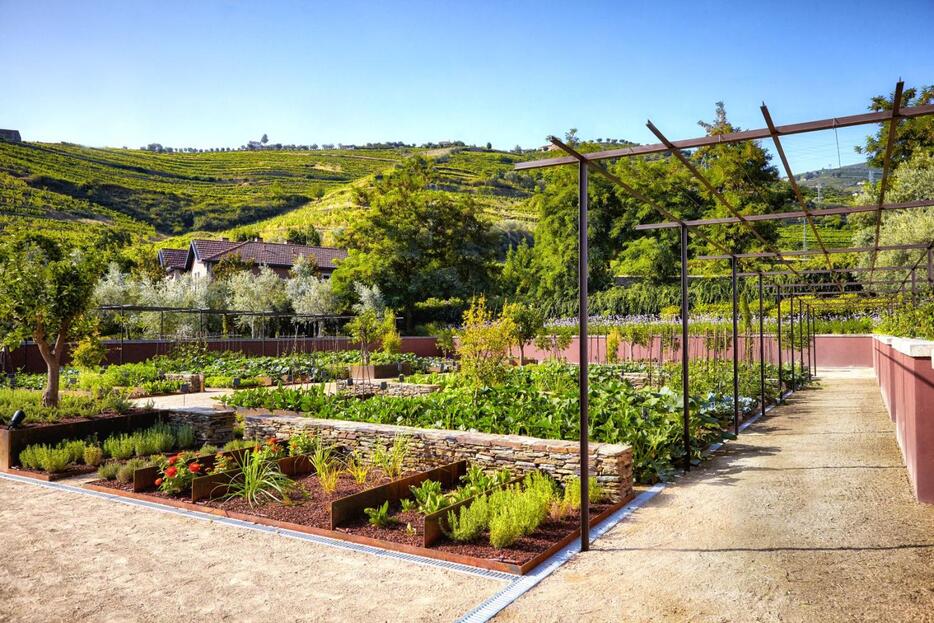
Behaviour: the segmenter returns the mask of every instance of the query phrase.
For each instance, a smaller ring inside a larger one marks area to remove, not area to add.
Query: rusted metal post
[[[579,382],[580,438],[581,533],[580,544],[581,551],[588,551],[590,542],[589,529],[590,518],[589,509],[589,432],[588,333],[588,172],[587,162],[581,161],[579,165],[579,342]]]
[[[777,342],[778,364],[778,400],[780,404],[783,399],[784,390],[783,375],[782,333],[782,317],[781,306],[782,300],[780,285],[777,289]]]
[[[799,342],[801,342],[801,348],[799,352],[799,370],[803,377],[805,375],[804,356],[804,348],[805,330],[802,324],[804,319],[803,316],[803,302],[799,297],[798,302],[799,335]]]
[[[790,358],[790,364],[791,368],[790,372],[791,376],[791,386],[792,390],[797,389],[797,381],[795,375],[795,334],[794,327],[795,323],[794,304],[794,290],[790,291],[789,304],[789,316],[790,338],[791,347]]]
[[[760,375],[760,401],[761,415],[765,416],[765,358],[764,335],[764,318],[763,295],[763,286],[761,272],[758,277],[759,313],[759,343]]]
[[[689,392],[690,384],[689,380],[688,337],[689,296],[688,291],[688,245],[689,239],[687,226],[682,224],[680,228],[681,240],[681,313],[682,329],[682,382],[683,404],[683,439],[685,455],[684,462],[684,471],[690,471],[691,461],[690,430],[689,426],[690,404]]]
[[[739,428],[739,392],[738,369],[738,353],[739,349],[738,336],[738,311],[737,262],[736,258],[731,258],[732,313],[732,373],[733,395],[733,422],[734,434],[738,436]]]

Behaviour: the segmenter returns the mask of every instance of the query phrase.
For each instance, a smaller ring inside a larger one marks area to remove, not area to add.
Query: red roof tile
[[[319,268],[332,269],[336,267],[336,262],[347,257],[346,249],[253,241],[237,242],[218,240],[193,240],[192,245],[199,260],[207,262],[215,262],[234,254],[238,255],[244,260],[251,260],[259,264],[280,267],[292,267],[299,256],[313,258]]]
[[[186,262],[188,250],[184,249],[170,249],[166,248],[159,251],[158,258],[161,266],[168,270],[184,270],[186,266]]]

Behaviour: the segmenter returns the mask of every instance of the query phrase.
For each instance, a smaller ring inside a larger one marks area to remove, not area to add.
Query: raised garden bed
[[[324,492],[315,474],[309,473],[294,479],[298,487],[289,504],[268,503],[252,507],[242,499],[217,499],[226,492],[222,482],[213,482],[208,497],[194,501],[190,498],[156,491],[134,491],[133,487],[97,482],[84,485],[90,489],[166,504],[170,506],[311,534],[320,535],[366,545],[515,574],[525,574],[579,536],[579,511],[568,514],[558,521],[547,520],[533,533],[500,550],[485,542],[456,543],[436,533],[426,547],[425,521],[438,525],[439,517],[453,507],[426,517],[414,511],[396,515],[407,522],[381,529],[368,523],[364,509],[377,507],[386,502],[397,512],[401,501],[411,495],[411,487],[430,479],[440,482],[447,488],[454,487],[467,468],[465,460],[440,467],[391,480],[375,469],[366,485],[360,485],[347,474],[341,474],[333,493]],[[611,504],[591,504],[591,524],[595,525],[623,506],[627,499]]]
[[[51,473],[50,472],[31,470],[16,466],[4,471],[33,479],[50,482],[93,473],[97,471],[98,466],[82,465],[74,465],[63,471]]]
[[[401,363],[360,365],[349,365],[349,376],[354,379],[385,379],[397,377],[401,374],[407,375],[412,373],[412,365],[406,362]]]
[[[103,414],[99,417],[49,423],[28,423],[21,427],[14,429],[0,428],[0,470],[8,470],[18,465],[20,452],[28,446],[35,444],[44,444],[53,445],[67,439],[83,439],[95,435],[102,439],[113,434],[127,433],[154,425],[162,417],[162,412],[154,410],[143,410],[122,414]]]

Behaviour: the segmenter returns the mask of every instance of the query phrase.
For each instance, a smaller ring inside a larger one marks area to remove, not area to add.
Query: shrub
[[[193,427],[189,425],[180,425],[175,427],[174,431],[175,445],[176,449],[186,449],[194,446],[195,440],[195,432]]]
[[[38,444],[29,445],[20,452],[19,459],[21,466],[30,470],[37,470],[41,469],[40,464],[40,458],[41,449],[46,447]]]
[[[288,448],[289,456],[298,456],[312,454],[318,445],[316,437],[305,431],[301,431],[290,436],[288,440]]]
[[[103,443],[103,449],[106,455],[112,458],[120,460],[128,459],[134,455],[135,451],[135,439],[126,433],[121,435],[116,435],[106,438]]]
[[[46,407],[41,404],[42,391],[27,389],[18,389],[0,388],[0,423],[5,423],[11,414],[20,408],[27,414],[27,423],[44,422],[55,422],[68,418],[90,418],[109,412],[125,413],[131,406],[123,395],[112,394],[96,398],[64,394],[60,398],[58,407]]]
[[[111,461],[101,465],[98,469],[97,474],[99,478],[107,480],[114,480],[117,476],[117,474],[121,466],[120,462]]]
[[[27,469],[45,471],[49,473],[59,473],[64,471],[72,464],[83,457],[84,442],[78,441],[65,441],[54,447],[43,444],[36,444],[28,446],[20,453],[19,459],[22,466]]]
[[[468,542],[473,541],[480,537],[489,525],[489,503],[486,496],[481,496],[468,505],[462,506],[457,513],[449,511],[447,517],[448,528],[445,533],[453,540],[460,542]]]
[[[104,454],[102,448],[96,445],[87,445],[84,449],[82,458],[84,463],[89,466],[95,467],[101,464]]]
[[[119,466],[116,473],[116,481],[126,484],[133,482],[134,472],[138,469],[150,466],[149,462],[139,458],[132,458],[125,463]]]
[[[565,485],[562,503],[567,505],[570,509],[577,510],[581,508],[581,481],[577,476],[568,480]],[[591,504],[598,503],[604,499],[605,495],[603,487],[599,485],[595,477],[592,476],[588,478],[588,496]]]

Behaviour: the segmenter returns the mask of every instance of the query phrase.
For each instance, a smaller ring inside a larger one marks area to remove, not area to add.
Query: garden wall
[[[398,435],[406,435],[410,440],[406,466],[413,469],[445,464],[462,459],[490,468],[508,467],[517,475],[538,469],[563,482],[580,473],[579,443],[573,441],[547,440],[529,437],[407,427],[309,418],[290,412],[255,409],[240,409],[244,417],[246,438],[264,438],[272,436],[287,436],[297,431],[305,430],[371,458],[374,448],[381,442],[388,447]],[[629,499],[632,495],[632,452],[629,446],[591,442],[590,447],[590,470],[615,501]]]
[[[816,342],[817,366],[822,367],[872,367],[872,335],[817,335]],[[622,343],[619,349],[619,360],[658,359],[660,345],[657,337],[650,347]],[[606,336],[592,336],[589,340],[589,361],[593,363],[606,363]],[[708,349],[703,336],[691,336],[689,340],[689,356],[693,359],[706,359],[712,357],[712,352]],[[777,364],[778,358],[777,338],[768,335],[765,340],[765,360]],[[574,337],[572,343],[560,353],[562,357],[573,363],[579,362],[579,351],[578,338]],[[552,356],[551,351],[543,351],[530,344],[525,349],[525,356],[530,359],[541,360]],[[665,348],[664,361],[681,361],[681,348]],[[758,362],[759,356],[758,335],[751,338],[752,359]],[[730,348],[721,351],[720,358],[729,359],[733,356]],[[746,338],[740,336],[739,342],[742,356],[746,347]],[[783,361],[788,362],[791,355],[790,349],[783,348]],[[796,353],[795,362],[800,361],[800,353]],[[808,355],[805,351],[805,362]]]
[[[885,405],[891,419],[895,422],[897,440],[906,466],[913,491],[918,500],[934,504],[934,342],[881,336],[876,336],[873,341],[873,366]]]
[[[321,337],[317,338],[223,339],[212,339],[203,343],[209,351],[237,351],[256,356],[275,356],[296,352],[308,352],[350,350],[354,349],[346,337]],[[112,364],[141,362],[156,356],[170,353],[179,342],[171,340],[132,340],[120,341],[108,340],[103,342],[107,350],[106,363]],[[27,372],[45,372],[45,365],[34,343],[27,343],[9,353],[6,371],[22,369]],[[406,336],[402,338],[402,352],[425,356],[438,356],[435,337]],[[66,352],[65,364],[71,360]],[[199,340],[191,343],[203,344]]]

